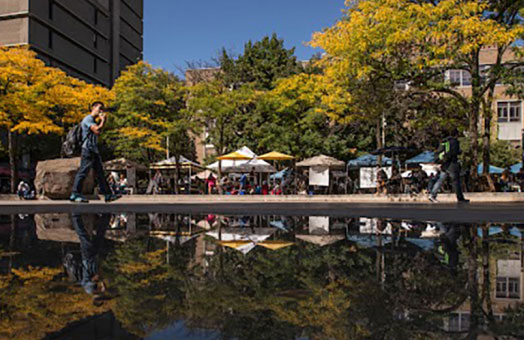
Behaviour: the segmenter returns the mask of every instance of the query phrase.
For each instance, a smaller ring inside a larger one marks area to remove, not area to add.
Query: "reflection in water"
[[[94,330],[92,339],[112,338],[279,339],[487,339],[524,337],[523,250],[522,226],[505,224],[464,225],[365,218],[338,218],[318,216],[246,216],[135,214],[114,215],[51,215],[1,216],[0,221],[0,317],[0,339],[39,339],[48,334],[60,339],[74,338],[87,327]]]

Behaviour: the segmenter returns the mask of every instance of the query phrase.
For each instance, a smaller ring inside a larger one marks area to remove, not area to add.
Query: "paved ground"
[[[424,200],[407,201],[403,196],[395,199],[361,197],[360,201],[354,197],[342,196],[284,197],[252,196],[246,197],[202,196],[140,196],[128,197],[113,203],[107,204],[102,201],[92,201],[88,204],[75,204],[64,201],[26,201],[0,200],[0,214],[37,213],[68,213],[72,212],[87,213],[101,213],[128,212],[145,213],[150,212],[173,213],[255,215],[308,215],[366,217],[375,217],[453,222],[524,222],[524,195],[510,196],[492,196],[491,201],[484,200],[488,194],[470,194],[473,203],[468,204],[446,203],[454,200],[453,196],[442,195],[443,203],[431,204]]]

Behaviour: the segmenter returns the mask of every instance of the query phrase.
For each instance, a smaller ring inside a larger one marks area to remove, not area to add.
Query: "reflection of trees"
[[[71,322],[83,319],[89,316],[102,313],[110,309],[109,303],[99,307],[94,306],[91,299],[87,297],[82,288],[63,280],[60,276],[62,269],[45,267],[41,268],[30,267],[26,269],[13,269],[11,275],[0,276],[0,339],[20,339],[27,340],[43,338],[47,333],[59,331]]]
[[[164,243],[142,238],[130,241],[116,249],[105,263],[105,271],[110,281],[110,286],[117,295],[114,312],[116,316],[127,330],[140,336],[144,336],[151,331],[165,327],[181,316],[182,306],[184,298],[184,291],[189,285],[189,278],[187,264],[188,252],[178,247],[168,255],[176,258],[168,265],[166,259],[166,251],[163,247]]]

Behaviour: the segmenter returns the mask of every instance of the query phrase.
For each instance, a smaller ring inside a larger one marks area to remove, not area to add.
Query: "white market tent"
[[[249,172],[253,170],[258,173],[271,173],[276,172],[275,168],[265,161],[256,158],[257,155],[251,150],[245,146],[236,151],[236,153],[244,155],[251,158],[248,160],[221,160],[221,168],[222,172],[227,173],[245,173]],[[219,166],[219,161],[218,161],[208,166],[207,169],[212,170],[218,172]]]

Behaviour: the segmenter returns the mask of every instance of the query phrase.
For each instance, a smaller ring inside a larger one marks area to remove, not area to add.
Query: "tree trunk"
[[[481,97],[481,83],[479,59],[479,51],[476,51],[472,59],[473,59],[471,67],[472,81],[472,93],[469,111],[470,116],[469,119],[469,130],[471,142],[471,148],[470,152],[471,156],[471,177],[475,183],[478,176],[477,170],[478,164],[478,134],[479,136],[478,127]]]
[[[382,141],[382,135],[381,130],[382,122],[382,118],[379,118],[379,120],[377,120],[376,129],[376,136],[377,150],[383,148]],[[382,162],[383,156],[384,155],[380,154],[378,156],[378,163],[381,167],[382,166]]]
[[[14,133],[9,130],[8,131],[8,144],[9,154],[10,176],[10,185],[11,193],[14,194],[16,193],[17,185],[16,187],[17,179],[17,173],[16,154],[16,150],[15,137]]]
[[[478,271],[477,232],[477,228],[468,228],[467,232],[469,241],[468,272],[468,290],[471,306],[470,323],[468,339],[477,339],[482,313],[482,306],[479,298],[478,279]]]

